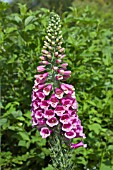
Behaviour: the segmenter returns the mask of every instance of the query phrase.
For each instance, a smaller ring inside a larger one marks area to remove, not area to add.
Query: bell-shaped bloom
[[[35,118],[39,118],[37,119],[42,118],[43,118],[43,111],[41,110],[36,110],[35,114]]]
[[[45,57],[43,56],[38,57],[42,60],[45,60]]]
[[[48,61],[44,60],[45,61],[41,61],[40,64],[45,64],[46,65],[50,64]]]
[[[51,107],[56,108],[56,107],[59,102],[57,98],[57,96],[56,98],[54,94],[53,94],[50,99],[49,101],[49,105],[50,103]]]
[[[72,124],[68,122],[68,123],[63,124],[62,129],[63,131],[68,132],[72,129]]]
[[[44,83],[47,77],[48,77],[48,73],[44,73],[44,74],[35,75],[36,81],[38,86],[39,83]]]
[[[63,80],[63,76],[59,74],[56,75],[56,80]]]
[[[65,110],[64,110],[63,106],[59,105],[57,105],[54,111],[55,112],[57,116],[62,116],[64,114]]]
[[[38,72],[42,72],[46,70],[44,65],[40,65],[42,66],[38,66],[37,69]]]
[[[68,110],[71,105],[72,107],[73,100],[68,98],[62,98],[61,101],[62,105],[64,106],[65,110]]]
[[[39,118],[38,120],[37,118],[38,125],[41,127],[46,125],[46,122],[44,118]]]
[[[71,74],[71,71],[64,71],[63,75],[68,76],[72,75]]]
[[[85,148],[87,147],[87,144],[84,144],[82,141],[76,144],[73,144],[73,143],[70,145],[72,149],[73,147],[74,149],[82,146]]]
[[[36,95],[38,98],[39,99],[42,101],[45,99],[45,94],[42,92],[37,92]]]
[[[32,96],[32,102],[36,100],[37,98],[36,93],[37,92],[33,91]]]
[[[63,114],[60,118],[60,122],[64,124],[70,122],[70,116],[67,114]]]
[[[59,122],[58,121],[56,117],[52,117],[52,118],[47,120],[46,123],[49,127],[53,127],[57,125],[58,125]]]
[[[72,130],[70,130],[70,131],[65,133],[65,137],[69,139],[72,139],[76,137],[76,133]]]
[[[62,84],[61,82],[60,87],[64,92],[66,94],[72,94],[74,92],[73,88],[74,87],[70,85],[70,86],[66,84]]]
[[[34,92],[36,92],[44,88],[46,84],[34,84],[33,89]]]
[[[66,69],[68,65],[68,63],[64,63],[60,65],[62,66],[61,67],[64,69]]]
[[[39,107],[39,100],[35,100],[32,104],[32,108],[35,110],[37,110]]]
[[[58,88],[56,88],[55,91],[55,95],[58,99],[62,99],[63,95],[64,94],[62,90]]]
[[[52,85],[50,84],[49,84],[43,89],[43,93],[47,96],[48,96],[52,89]]]
[[[47,127],[42,127],[44,128],[41,128],[40,134],[42,137],[43,138],[48,138],[46,137],[50,136],[51,132]]]
[[[78,109],[78,104],[76,100],[75,100],[72,105],[73,110],[74,109]]]
[[[44,118],[49,119],[50,119],[55,116],[55,114],[53,110],[49,109],[50,110],[46,110],[44,113]]]
[[[64,74],[64,70],[63,69],[59,69],[58,72],[59,73],[63,75]]]
[[[39,105],[40,105],[41,108],[47,110],[49,106],[48,102],[45,100],[43,101],[41,101]]]

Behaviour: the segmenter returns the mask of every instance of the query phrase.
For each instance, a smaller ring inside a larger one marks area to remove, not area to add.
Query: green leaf
[[[102,164],[100,168],[100,170],[113,170],[113,165],[112,167],[109,165],[107,165],[103,163]]]
[[[3,124],[7,123],[7,119],[5,118],[1,118],[0,121],[0,126],[5,125]]]
[[[95,124],[88,125],[88,128],[92,131],[93,130],[96,134],[100,134],[99,133],[101,129],[101,128],[100,124],[94,123]]]
[[[108,148],[108,150],[112,150],[113,152],[113,145],[109,145]]]
[[[15,111],[11,113],[14,117],[15,118],[21,117],[22,116],[22,112],[19,110],[17,111]]]
[[[18,23],[22,22],[22,19],[18,16],[16,15],[14,18],[14,20]]]
[[[25,31],[31,30],[35,29],[35,25],[31,24],[30,24],[25,27]]]
[[[25,26],[26,26],[33,21],[34,17],[35,16],[30,16],[26,18],[25,21]]]
[[[26,5],[27,4],[23,5],[19,3],[18,3],[20,10],[21,15],[25,15],[27,11],[27,9]]]
[[[18,144],[18,146],[21,146],[26,147],[26,141],[24,140],[20,140]]]
[[[26,141],[29,141],[30,140],[29,136],[27,132],[18,132],[18,133],[22,138],[23,139]]]
[[[53,169],[52,165],[49,164],[48,167],[44,168],[41,169],[43,170],[54,170],[54,167]]]

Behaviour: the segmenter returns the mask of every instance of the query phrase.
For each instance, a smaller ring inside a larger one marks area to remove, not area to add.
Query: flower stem
[[[70,158],[72,155],[72,151],[69,147],[68,149],[66,148],[65,147],[64,139],[63,138],[59,132],[58,129],[57,129],[53,136],[50,137],[49,142],[51,154],[50,157],[51,155],[52,164],[55,169],[56,170],[70,170],[74,169],[71,167],[73,166],[71,161]]]

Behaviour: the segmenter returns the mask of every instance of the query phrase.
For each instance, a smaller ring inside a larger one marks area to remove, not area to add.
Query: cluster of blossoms
[[[33,86],[31,110],[32,112],[32,125],[37,127],[40,132],[40,134],[42,138],[46,138],[52,134],[53,133],[56,126],[60,126],[60,133],[68,139],[79,138],[85,138],[85,134],[83,132],[83,126],[81,126],[81,122],[77,114],[78,104],[76,100],[75,94],[75,90],[73,86],[64,82],[70,77],[71,73],[71,71],[67,70],[68,63],[63,63],[63,58],[65,57],[64,53],[65,49],[61,47],[62,41],[62,37],[60,29],[61,25],[60,24],[60,19],[58,15],[53,13],[52,13],[50,17],[50,22],[47,31],[47,35],[45,38],[44,44],[42,52],[42,56],[40,56],[40,66],[37,67],[37,71],[38,73],[35,77],[34,86]],[[80,146],[84,146],[85,147],[86,146],[82,141],[76,144],[71,144],[71,148],[76,148]]]

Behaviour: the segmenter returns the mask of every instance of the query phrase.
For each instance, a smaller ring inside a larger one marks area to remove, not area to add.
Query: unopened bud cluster
[[[58,126],[60,126],[60,131],[59,133],[64,136],[68,139],[79,138],[85,138],[85,134],[83,132],[83,127],[81,126],[81,122],[77,114],[78,104],[76,100],[75,94],[75,90],[73,86],[63,82],[66,80],[70,77],[71,73],[71,71],[67,69],[68,63],[64,63],[62,58],[66,57],[64,53],[65,49],[61,47],[62,41],[62,37],[60,27],[61,27],[60,23],[60,19],[58,15],[53,13],[51,13],[49,25],[47,29],[47,34],[45,37],[44,45],[42,51],[42,56],[40,56],[40,66],[37,67],[37,75],[35,75],[35,80],[33,88],[32,97],[32,105],[31,103],[32,109],[32,125],[37,127],[40,132],[40,134],[42,138],[46,138],[50,136],[52,134],[54,134],[54,129]],[[75,148],[81,146],[85,146],[82,141],[78,144],[71,144],[71,147]]]

